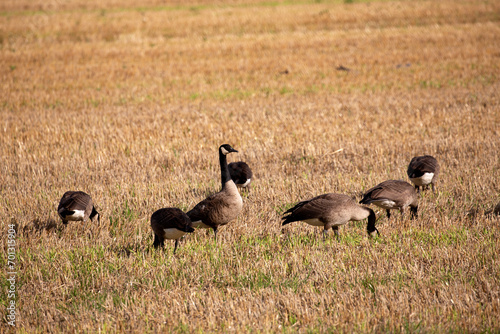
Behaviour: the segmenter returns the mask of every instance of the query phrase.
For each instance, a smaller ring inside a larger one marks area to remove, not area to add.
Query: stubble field
[[[8,224],[16,224],[16,328],[21,332],[415,332],[499,332],[500,304],[499,218],[483,215],[500,201],[500,41],[500,1],[275,1],[197,1],[164,3],[160,1],[6,1],[0,3],[0,218],[4,235]],[[379,238],[368,239],[365,221],[340,227],[340,243],[331,235],[323,243],[320,229],[298,222],[280,228],[280,215],[295,202],[331,191],[361,198],[363,191],[386,179],[407,179],[406,168],[413,155],[433,154],[442,165],[436,193],[422,193],[417,220],[395,213],[389,222],[382,210],[376,209]],[[149,218],[159,208],[173,206],[187,210],[220,187],[217,147],[225,142],[240,152],[228,156],[229,161],[246,160],[256,176],[250,194],[244,194],[244,208],[237,220],[219,230],[217,243],[211,231],[199,230],[185,238],[174,256],[172,241],[161,251],[154,250]],[[66,190],[82,190],[91,194],[101,215],[101,223],[61,223],[55,208]],[[2,331],[7,329],[7,256],[0,257]]]

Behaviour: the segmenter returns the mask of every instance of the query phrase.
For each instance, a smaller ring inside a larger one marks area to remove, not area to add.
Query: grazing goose
[[[412,185],[404,181],[396,180],[387,180],[370,189],[365,193],[363,199],[358,203],[365,204],[370,204],[372,203],[384,209],[386,209],[388,218],[390,218],[390,209],[398,209],[403,213],[404,209],[409,206],[411,206],[412,218],[417,215],[418,207],[418,197],[416,192]]]
[[[200,202],[191,210],[187,214],[191,220],[194,227],[211,228],[214,230],[215,240],[217,236],[217,230],[219,226],[225,225],[235,219],[242,210],[243,202],[236,185],[230,175],[227,163],[226,155],[232,152],[239,152],[227,144],[219,146],[219,159],[221,171],[221,179],[222,187],[221,191],[210,196]]]
[[[489,210],[485,212],[485,215],[490,216],[500,216],[500,201],[495,207],[494,209]]]
[[[58,209],[58,213],[62,220],[63,224],[67,224],[69,220],[70,221],[85,221],[90,218],[92,222],[96,216],[99,223],[100,221],[99,213],[96,210],[91,198],[91,196],[81,191],[67,191],[62,197],[59,204]]]
[[[181,210],[177,208],[163,208],[154,212],[151,217],[151,227],[155,235],[153,246],[156,248],[164,246],[164,240],[166,239],[175,240],[174,255],[178,246],[180,238],[185,234],[194,232],[190,218]]]
[[[367,231],[370,236],[376,233],[379,233],[375,226],[376,216],[372,209],[359,205],[351,197],[342,194],[328,193],[300,202],[290,209],[285,212],[282,217],[283,221],[282,226],[297,221],[302,221],[314,226],[324,226],[323,235],[323,241],[329,229],[333,229],[338,240],[339,240],[338,227],[345,224],[349,221],[359,221],[368,218]]]
[[[239,162],[233,162],[228,165],[229,171],[232,179],[237,186],[237,187],[244,188],[248,190],[250,189],[250,184],[252,180],[253,174],[250,168],[247,163],[241,161]]]
[[[500,215],[500,201],[495,207],[493,210],[493,213],[497,215]]]
[[[433,193],[435,190],[435,184],[438,178],[440,168],[439,164],[435,158],[429,155],[422,156],[417,156],[412,159],[409,165],[407,170],[407,174],[417,190],[417,192],[420,192],[420,186],[424,191],[424,187],[428,187],[431,183]]]

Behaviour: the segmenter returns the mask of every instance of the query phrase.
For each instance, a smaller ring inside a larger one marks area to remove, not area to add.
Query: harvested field
[[[15,299],[9,297],[8,243],[0,260],[1,331],[10,329],[7,306],[15,300],[18,332],[308,332],[499,332],[500,304],[499,216],[484,215],[500,201],[500,2],[496,1],[233,1],[160,1],[6,0],[0,3],[0,219],[5,236],[10,224],[16,225]],[[380,237],[368,238],[365,220],[341,226],[339,243],[331,233],[324,243],[319,229],[300,222],[281,227],[280,215],[298,201],[331,191],[361,198],[364,191],[387,179],[408,179],[405,171],[413,155],[433,154],[442,166],[437,192],[427,191],[421,195],[417,220],[395,212],[389,222],[383,210],[374,207]],[[217,148],[227,142],[240,152],[228,156],[229,161],[245,160],[254,170],[255,180],[237,220],[220,229],[215,243],[212,231],[198,230],[185,238],[174,256],[172,241],[162,251],[154,250],[149,218],[158,208],[174,206],[186,211],[221,187]],[[101,224],[71,222],[64,227],[55,209],[66,190],[81,190],[91,194],[101,215]]]

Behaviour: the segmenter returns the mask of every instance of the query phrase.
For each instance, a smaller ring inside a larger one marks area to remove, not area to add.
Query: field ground
[[[250,0],[178,2],[116,0],[110,1],[9,0],[0,2],[0,218],[5,234],[8,223],[17,224],[16,285],[17,329],[21,332],[368,332],[498,332],[500,308],[500,218],[483,215],[500,201],[500,1],[254,1]],[[390,221],[376,208],[380,238],[368,239],[365,221],[341,227],[339,243],[331,235],[323,244],[320,229],[299,222],[280,228],[280,214],[297,201],[331,191],[358,197],[371,186],[388,179],[406,179],[406,168],[413,155],[432,154],[442,163],[437,193],[425,192],[420,199],[419,217],[413,221],[396,213]],[[185,239],[174,257],[172,242],[162,251],[153,250],[149,217],[158,208],[173,206],[186,210],[220,187],[216,147],[228,142],[241,153],[229,155],[229,161],[246,160],[255,171],[255,180],[238,220],[220,229],[216,244],[211,231],[199,230]],[[80,189],[91,194],[102,216],[101,224],[75,223],[63,226],[55,210],[64,191]],[[0,257],[1,332],[7,329],[7,259]]]

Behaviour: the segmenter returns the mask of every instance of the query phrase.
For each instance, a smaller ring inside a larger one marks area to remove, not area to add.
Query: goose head
[[[228,144],[224,144],[219,147],[219,152],[223,154],[224,155],[226,155],[233,152],[239,152],[233,148]]]
[[[100,222],[100,216],[96,209],[95,210],[95,205],[92,209],[92,211],[89,217],[92,221],[93,221],[96,217],[99,224]]]

